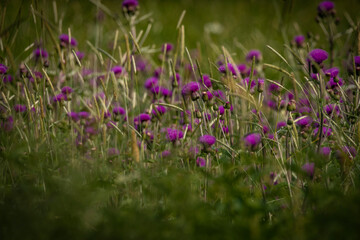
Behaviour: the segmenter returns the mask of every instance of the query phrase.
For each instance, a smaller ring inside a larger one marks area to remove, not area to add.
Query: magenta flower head
[[[73,38],[70,39],[68,35],[66,34],[61,34],[59,37],[60,42],[60,46],[62,47],[66,47],[70,45],[69,44],[73,47],[76,47],[77,45],[77,41]]]
[[[123,68],[120,66],[114,66],[111,70],[117,78],[118,77],[123,73]]]
[[[151,77],[147,79],[144,84],[144,87],[149,90],[154,87],[157,86],[158,86],[158,78],[154,77]]]
[[[332,133],[332,129],[327,127],[323,127],[322,130],[322,137],[330,136]],[[313,135],[316,136],[319,134],[319,128],[315,128],[313,132]]]
[[[138,9],[138,5],[139,5],[137,0],[124,0],[122,3],[122,7],[124,12],[130,15],[133,15]]]
[[[3,82],[4,84],[11,83],[13,81],[13,77],[11,75],[7,75],[3,77]]]
[[[320,65],[320,64],[328,58],[328,54],[325,50],[319,49],[315,49],[311,51],[308,56],[308,61],[313,61]]]
[[[0,64],[0,74],[5,74],[6,73],[8,68],[6,68],[8,67],[3,64]]]
[[[125,115],[125,109],[121,107],[114,107],[112,112],[113,112],[114,115]]]
[[[296,121],[296,124],[302,128],[309,126],[310,126],[313,121],[313,119],[309,116],[304,116],[306,117],[302,118],[301,119]]]
[[[194,100],[198,99],[196,97],[196,92],[199,91],[200,87],[199,83],[195,82],[190,82],[188,83],[183,87],[181,92],[184,97],[186,96],[190,96],[190,94],[193,100]]]
[[[257,63],[261,61],[262,60],[262,56],[260,51],[258,50],[257,50],[253,49],[255,50],[250,50],[246,56],[246,61],[248,62],[252,62],[252,61],[255,56],[255,62]]]
[[[244,141],[245,147],[251,151],[255,151],[258,147],[261,141],[261,134],[257,133],[249,133],[251,134],[247,134],[244,138]]]
[[[202,76],[202,80],[200,77],[199,81],[202,87],[203,85],[204,89],[206,85],[206,88],[211,88],[212,86],[212,84],[209,76],[205,74]]]
[[[206,152],[207,152],[210,147],[211,149],[211,146],[215,144],[216,140],[216,138],[214,136],[210,135],[204,135],[199,138],[199,142],[203,145],[205,153]]]
[[[62,94],[63,94],[67,95],[72,93],[73,91],[73,89],[72,88],[68,86],[64,86],[61,90]]]
[[[82,111],[78,113],[78,116],[82,119],[86,119],[90,117],[90,113],[85,111]]]
[[[165,98],[170,98],[172,95],[172,91],[166,88],[162,87],[161,86],[160,91],[161,95]]]
[[[162,52],[166,51],[166,53],[168,53],[172,51],[173,49],[173,45],[170,43],[165,43],[164,45],[163,43],[161,50]]]
[[[76,51],[76,55],[77,57],[80,61],[84,58],[85,54],[84,53],[80,51]]]
[[[299,36],[295,36],[293,40],[293,42],[297,48],[302,48],[304,45],[305,41],[305,37],[302,35],[297,35]]]
[[[331,1],[325,1],[321,2],[318,6],[317,11],[318,9],[318,15],[321,17],[325,17],[325,16],[330,14],[335,13],[335,4]]]
[[[331,152],[331,148],[329,147],[323,147],[321,148],[320,149],[320,154],[327,157],[328,156],[329,156]]]
[[[152,110],[152,114],[153,116],[157,116],[165,114],[167,110],[166,111],[166,107],[160,105],[155,107],[157,108]]]
[[[236,72],[235,67],[238,67],[236,66],[234,67],[231,63],[228,63],[227,67],[226,69],[226,65],[221,65],[218,69],[220,72],[225,74],[227,71],[227,70],[233,74],[231,75],[236,75]]]
[[[76,122],[77,121],[80,119],[79,116],[80,115],[76,112],[69,112],[68,115],[69,118]]]
[[[336,78],[338,76],[339,72],[339,68],[335,67],[332,68],[324,70],[325,75],[331,78]]]
[[[302,170],[312,179],[314,175],[315,165],[316,164],[312,162],[310,163],[306,163],[302,166]]]
[[[167,128],[167,130],[166,139],[172,142],[173,143],[174,143],[178,140],[183,138],[183,136],[184,136],[182,131],[180,130],[169,128]]]
[[[18,113],[25,113],[23,112],[27,111],[27,109],[26,105],[16,104],[14,107],[14,111]]]
[[[281,121],[277,123],[276,129],[278,130],[282,128],[282,127],[286,127],[287,125],[288,124],[284,121]]]
[[[206,160],[204,158],[200,157],[198,157],[196,161],[196,165],[199,167],[205,167],[206,165]]]
[[[39,59],[40,57],[44,59],[48,58],[48,53],[45,49],[39,48],[38,48],[34,50],[33,54],[35,58],[35,59]]]

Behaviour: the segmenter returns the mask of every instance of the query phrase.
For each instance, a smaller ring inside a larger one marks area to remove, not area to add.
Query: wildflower
[[[76,39],[72,38],[70,39],[68,35],[66,34],[61,34],[59,37],[60,42],[60,46],[62,47],[66,47],[70,45],[69,44],[74,47],[78,46],[77,45],[77,43]]]
[[[241,64],[237,65],[237,67],[239,72],[243,77],[247,75],[248,70],[246,64]]]
[[[226,96],[222,90],[214,90],[213,93],[214,96],[224,101],[228,101],[226,99]]]
[[[8,68],[6,68],[8,67],[3,64],[0,64],[0,74],[6,74]]]
[[[162,115],[166,113],[166,108],[164,106],[158,105],[160,106],[156,106],[156,111],[154,108],[152,111],[152,115],[155,116]]]
[[[147,79],[144,84],[144,87],[149,90],[154,87],[158,85],[158,78],[154,77],[151,77]]]
[[[125,109],[121,107],[114,107],[112,112],[113,112],[114,115],[125,115]]]
[[[164,98],[171,97],[172,95],[172,91],[166,88],[162,87],[160,89],[160,93],[161,93],[163,97],[164,95]]]
[[[60,102],[64,100],[68,100],[67,95],[66,95],[62,93],[59,94],[55,96],[54,96],[52,100],[54,101],[52,102]]]
[[[280,86],[278,84],[272,83],[270,84],[269,85],[268,90],[271,94],[275,95],[279,94],[280,90]]]
[[[199,83],[195,82],[190,82],[183,87],[181,92],[184,97],[187,96],[191,95],[191,97],[194,101],[195,100],[197,99],[196,92],[199,91],[200,88]]]
[[[328,58],[328,54],[325,50],[319,49],[315,49],[311,51],[308,56],[308,60],[311,61],[311,60],[315,62],[320,65],[320,64]]]
[[[206,160],[204,158],[200,157],[199,156],[196,160],[196,165],[199,167],[205,167],[206,165]]]
[[[312,161],[311,163],[306,163],[302,166],[302,170],[312,179],[314,175],[315,165]]]
[[[171,78],[173,86],[178,86],[179,85],[181,81],[181,77],[179,73],[176,73],[174,78],[174,76],[171,77]],[[176,83],[175,81],[176,78]]]
[[[183,138],[183,136],[184,136],[182,131],[180,130],[169,128],[167,128],[167,131],[166,138],[173,143],[174,143],[178,140]]]
[[[161,49],[163,53],[165,51],[167,53],[171,52],[173,49],[173,45],[170,43],[166,43],[162,45],[162,49]]]
[[[320,151],[319,151],[321,155],[325,156],[329,156],[331,152],[331,148],[329,147],[324,147],[320,148]]]
[[[202,87],[203,85],[204,89],[205,87],[207,88],[211,88],[212,86],[212,84],[209,76],[205,74],[202,76],[202,80],[200,77],[199,81]]]
[[[325,75],[331,78],[335,78],[337,77],[339,72],[339,68],[335,67],[325,70],[324,71]]]
[[[34,50],[33,54],[35,58],[35,59],[39,59],[40,57],[44,59],[48,58],[48,53],[45,49],[39,48],[38,48]]]
[[[245,78],[244,78],[242,82],[245,87],[248,88],[249,83],[250,79],[249,77]],[[256,81],[254,80],[252,80],[250,86],[250,91],[254,91],[253,90],[256,85]]]
[[[26,105],[16,104],[14,107],[14,111],[18,113],[25,113],[23,112],[27,111],[27,109]]]
[[[264,91],[265,85],[264,79],[258,79],[257,84],[257,91],[260,93]]]
[[[304,115],[309,114],[312,112],[311,108],[306,106],[302,106],[304,107],[300,107],[298,111],[299,113]]]
[[[305,38],[303,35],[297,35],[299,36],[295,36],[293,40],[294,45],[295,44],[297,48],[300,48],[304,46]]]
[[[332,129],[327,127],[323,127],[322,130],[322,137],[329,136],[332,134]],[[316,136],[317,136],[319,132],[319,128],[315,128],[313,132],[313,135]]]
[[[68,114],[69,118],[71,118],[74,122],[75,120],[75,122],[79,120],[79,114],[76,112],[69,112]]]
[[[318,9],[317,7],[319,17],[324,17],[331,14],[335,13],[335,4],[331,1],[323,1],[318,5]]]
[[[120,77],[120,76],[123,72],[123,68],[120,66],[114,66],[111,70],[114,74],[116,77]]]
[[[29,80],[32,84],[35,80],[36,79],[42,79],[43,77],[42,73],[37,71],[34,71],[33,74],[33,76],[31,74]],[[35,79],[33,78],[34,75]]]
[[[78,113],[78,116],[83,119],[86,119],[90,117],[90,113],[85,111],[82,111]]]
[[[84,53],[80,51],[76,51],[76,55],[77,57],[80,61],[84,58],[85,54]]]
[[[73,91],[73,89],[71,87],[67,86],[63,87],[61,90],[62,94],[67,95],[72,93]]]
[[[285,121],[281,121],[277,123],[276,129],[278,130],[282,128],[282,127],[286,127],[287,123]]]
[[[204,135],[199,138],[199,142],[205,146],[206,147],[211,147],[214,143],[215,145],[216,139],[214,136],[210,135]]]
[[[161,154],[162,158],[166,158],[170,156],[171,154],[172,153],[168,150],[164,150]]]
[[[306,116],[306,117],[300,119],[296,121],[296,124],[302,128],[309,126],[310,126],[313,121],[313,120],[310,116]]]
[[[257,133],[249,133],[251,134],[247,134],[244,138],[244,141],[245,147],[252,151],[255,151],[260,143],[261,141],[261,134]]]
[[[231,63],[228,63],[227,66],[228,70],[234,75],[236,75],[236,71],[234,67]],[[227,72],[226,65],[221,65],[218,70],[222,73],[226,74],[225,73]]]
[[[252,61],[255,56],[255,63],[257,63],[261,61],[262,60],[262,56],[260,51],[258,50],[250,50],[246,56],[246,61],[248,62],[252,62]]]
[[[224,106],[220,105],[222,106],[219,106],[218,110],[220,115],[223,115],[225,112],[225,110]]]
[[[3,82],[4,84],[9,83],[11,83],[13,81],[13,77],[11,75],[7,75],[3,77]]]

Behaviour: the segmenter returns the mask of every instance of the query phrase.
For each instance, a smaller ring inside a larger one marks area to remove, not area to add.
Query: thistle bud
[[[291,100],[288,104],[287,107],[287,111],[295,111],[296,109],[296,104],[295,100]]]

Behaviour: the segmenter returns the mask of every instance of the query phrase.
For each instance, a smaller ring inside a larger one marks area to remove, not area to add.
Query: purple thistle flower
[[[151,77],[147,79],[144,84],[144,87],[149,90],[154,87],[158,85],[158,78],[156,77]]]
[[[172,91],[166,88],[162,87],[160,88],[160,92],[162,95],[163,96],[166,98],[167,97],[171,97],[172,95]]]
[[[332,133],[332,129],[327,127],[323,127],[322,130],[322,137],[330,136]],[[315,128],[313,132],[313,135],[316,136],[317,136],[319,132],[319,128]]]
[[[90,126],[89,126],[85,128],[85,133],[89,134],[90,135],[96,135],[97,134],[97,130],[94,128]]]
[[[142,113],[140,114],[136,117],[134,119],[134,124],[136,127],[145,122],[147,122],[151,120],[151,119],[150,115],[145,113]]]
[[[170,43],[166,43],[162,45],[161,51],[164,52],[165,49],[166,53],[168,53],[173,50],[173,45]],[[165,48],[166,45],[166,50]]]
[[[119,107],[114,107],[112,112],[113,112],[114,115],[125,115],[125,109],[121,107],[117,106]]]
[[[0,64],[0,74],[5,74],[7,71],[8,70],[7,66],[3,65],[5,64]]]
[[[199,142],[206,148],[211,147],[214,143],[215,145],[216,139],[214,136],[211,135],[204,135],[199,138]]]
[[[297,35],[299,36],[295,36],[293,40],[293,41],[296,45],[297,48],[300,48],[304,46],[305,38],[303,35]]]
[[[329,104],[325,106],[324,105],[324,109],[327,115],[331,116],[332,115],[334,110],[336,111],[336,114],[334,115],[339,115],[340,113],[339,105],[338,107],[336,104],[336,106],[333,104]]]
[[[268,91],[272,94],[273,94],[277,95],[280,91],[280,86],[274,83],[270,83],[268,89]]]
[[[69,36],[66,34],[62,34],[59,36],[60,44],[63,47],[65,47],[69,45],[69,42],[71,46],[76,47],[77,45],[77,41],[73,38],[69,39]]]
[[[207,86],[205,87],[210,88],[212,87],[212,84],[209,76],[205,74],[204,73],[202,80],[200,77],[199,81],[200,83],[203,87]]]
[[[226,97],[223,91],[221,90],[214,90],[213,93],[214,96],[224,101],[226,101]]]
[[[122,3],[122,7],[129,8],[133,7],[137,7],[138,5],[138,1],[136,0],[124,0]]]
[[[77,57],[80,61],[84,58],[85,54],[84,53],[80,51],[76,51],[76,55]]]
[[[310,163],[306,163],[302,166],[302,170],[312,179],[314,175],[315,165],[316,164],[312,162]]]
[[[317,9],[320,16],[321,16],[331,13],[334,8],[335,8],[335,4],[331,1],[324,1],[319,4]]]
[[[246,65],[247,64],[240,64],[238,65],[237,66],[238,70],[241,75],[244,76],[247,74],[248,69]]]
[[[255,50],[250,50],[246,56],[246,61],[248,62],[252,62],[253,57],[255,57],[255,62],[257,62],[261,61],[262,57],[261,52],[259,50],[253,49]]]
[[[158,105],[157,107],[156,105],[156,110],[154,109],[152,110],[152,114],[153,116],[162,115],[166,113],[166,108],[164,106]]]
[[[320,154],[324,156],[329,156],[331,152],[331,148],[329,147],[324,147],[320,148]]]
[[[242,82],[245,87],[247,88],[249,84],[250,78],[248,77],[246,78],[244,78]],[[253,90],[256,85],[257,84],[255,80],[253,79],[251,83],[250,90]]]
[[[351,155],[351,157],[355,158],[357,154],[357,152],[355,148],[350,146],[344,146],[342,149],[342,151],[348,155]]]
[[[208,99],[210,102],[213,98],[213,94],[209,91],[207,91],[206,94],[208,98]]]
[[[176,82],[175,81],[175,79],[176,77],[177,83],[178,85],[181,81],[181,77],[179,73],[177,73],[176,72],[175,77],[174,79],[174,76],[171,76],[172,83]]]
[[[327,82],[326,87],[328,89],[333,89],[339,86],[343,86],[344,82],[343,82],[342,78],[338,78],[336,82],[334,79],[335,78],[329,78],[331,79]]]
[[[13,81],[13,77],[11,75],[7,75],[3,77],[3,82],[4,84],[11,83]]]
[[[308,58],[309,62],[311,60],[317,63],[318,64],[320,64],[328,58],[328,54],[325,50],[319,49],[315,49],[313,50],[309,53]]]
[[[223,115],[225,112],[225,110],[224,106],[220,105],[218,110],[220,115]]]
[[[196,160],[196,165],[199,167],[205,167],[206,165],[206,160],[204,158],[200,157],[199,156]]]
[[[256,150],[261,141],[261,134],[257,133],[249,133],[251,134],[247,134],[244,138],[244,141],[245,147],[252,151]]]
[[[339,73],[339,68],[335,67],[325,70],[324,71],[325,75],[330,77],[333,78],[337,77]]]
[[[263,92],[264,91],[265,85],[264,79],[259,78],[257,81],[257,91],[259,92]]]
[[[37,71],[34,71],[33,74],[36,79],[42,79],[43,77],[42,73]],[[29,79],[30,82],[33,83],[35,81],[32,75]]]
[[[54,101],[52,102],[60,102],[64,100],[68,100],[67,95],[66,95],[62,93],[59,94],[55,96],[54,96],[52,100]]]
[[[61,90],[61,92],[65,95],[71,94],[73,91],[73,89],[72,88],[68,86],[64,86]]]
[[[68,115],[72,120],[76,122],[77,121],[79,120],[79,114],[76,112],[71,112],[69,113],[68,114]]]
[[[282,128],[282,127],[286,127],[287,125],[288,124],[284,121],[281,121],[277,123],[276,129],[278,130]]]
[[[150,89],[150,90],[154,95],[158,95],[160,92],[160,86],[155,86]]]
[[[296,124],[302,128],[303,128],[310,125],[313,121],[313,119],[311,117],[307,116],[303,118],[297,121],[296,120]]]
[[[236,71],[234,67],[231,63],[227,63],[229,64],[227,66],[229,71],[234,75],[236,75]],[[220,72],[225,74],[227,70],[226,67],[226,65],[221,65],[219,68],[219,70]]]
[[[90,117],[90,113],[85,111],[82,111],[78,113],[78,116],[83,119],[86,119]]]
[[[36,59],[37,59],[41,57],[45,59],[48,58],[48,53],[45,49],[39,48],[38,48],[34,50],[33,54]]]
[[[175,143],[178,139],[182,139],[183,137],[183,132],[180,130],[169,128],[167,128],[167,131],[166,138],[173,143]]]
[[[27,109],[26,105],[16,104],[14,107],[14,111],[18,113],[25,113],[23,112],[27,111]]]
[[[355,67],[360,67],[360,56],[356,56],[354,57]]]
[[[183,96],[191,95],[192,94],[196,92],[200,89],[199,83],[195,82],[190,82],[188,83],[183,87],[181,92]]]
[[[310,107],[304,106],[302,107],[300,107],[298,111],[299,113],[303,115],[310,114],[312,111]]]
[[[160,67],[159,67],[155,69],[154,72],[154,76],[155,78],[159,78],[162,73],[164,73],[163,69]]]
[[[123,68],[120,66],[114,66],[111,70],[117,78],[118,77],[123,73]]]

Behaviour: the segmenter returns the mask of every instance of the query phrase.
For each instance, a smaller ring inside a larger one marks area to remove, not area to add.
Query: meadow
[[[360,239],[360,178],[359,148],[360,134],[360,20],[358,14],[360,8],[357,1],[189,1],[139,1],[135,0],[113,1],[22,1],[14,0],[0,4],[0,239],[7,239],[321,239]]]

